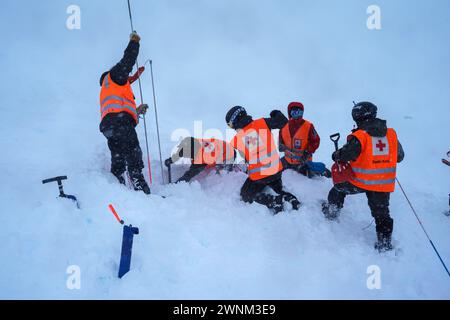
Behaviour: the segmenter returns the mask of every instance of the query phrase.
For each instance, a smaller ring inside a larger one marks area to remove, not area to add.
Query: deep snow
[[[120,58],[129,32],[125,2],[115,2],[105,11],[101,2],[77,1],[82,10],[82,30],[69,31],[64,27],[68,2],[48,2],[32,7],[24,1],[1,3],[0,35],[12,38],[0,51],[0,68],[3,72],[0,105],[3,120],[0,129],[1,201],[0,298],[61,298],[68,299],[91,298],[211,299],[215,298],[274,299],[323,298],[389,299],[450,298],[450,281],[398,188],[391,196],[391,212],[395,221],[394,240],[401,253],[380,255],[372,249],[375,233],[369,210],[363,195],[349,197],[339,223],[324,220],[318,202],[325,198],[332,183],[326,179],[309,180],[291,171],[284,172],[284,186],[305,204],[299,211],[273,216],[263,206],[239,202],[239,190],[246,176],[242,173],[210,175],[190,184],[161,185],[154,120],[151,109],[147,117],[154,184],[149,197],[118,185],[109,173],[109,152],[104,138],[98,130],[98,76]],[[215,128],[225,130],[224,116],[230,105],[243,104],[254,117],[266,116],[274,107],[284,111],[291,100],[305,102],[305,117],[314,123],[323,140],[315,159],[331,165],[332,144],[327,137],[338,130],[344,137],[352,127],[350,113],[352,100],[372,99],[379,107],[379,115],[396,129],[407,156],[398,168],[398,176],[444,260],[450,265],[449,218],[441,214],[448,209],[449,169],[439,162],[448,150],[449,90],[449,3],[418,1],[412,9],[406,1],[378,1],[383,13],[383,29],[371,32],[365,28],[367,1],[348,1],[345,6],[331,2],[304,4],[293,1],[223,1],[186,3],[181,1],[155,3],[134,1],[135,23],[142,36],[140,61],[154,59],[163,152],[166,158],[176,143],[170,136],[179,127],[193,132],[193,121],[202,120],[204,130]],[[136,237],[131,272],[121,280],[116,278],[120,251],[121,229],[106,206],[111,202],[123,219],[141,229]],[[77,195],[83,208],[78,211],[70,201],[58,199],[56,184],[41,185],[42,179],[66,173],[65,192]],[[382,289],[370,291],[366,285],[368,265],[381,267]],[[66,268],[73,264],[81,267],[81,290],[68,290]],[[144,100],[151,102],[149,71],[143,75]],[[102,31],[103,21],[112,21],[109,32]],[[144,151],[142,124],[137,130]],[[6,31],[2,24],[14,26],[12,35]]]

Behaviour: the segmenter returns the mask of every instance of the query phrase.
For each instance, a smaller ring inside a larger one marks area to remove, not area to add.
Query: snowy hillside
[[[349,196],[339,222],[325,221],[318,201],[325,199],[332,184],[328,178],[309,179],[290,171],[283,172],[284,186],[304,203],[302,209],[273,216],[263,205],[241,203],[238,193],[246,177],[245,173],[211,174],[190,184],[162,185],[153,109],[147,113],[153,180],[151,197],[120,186],[109,172],[110,156],[104,136],[99,132],[98,77],[120,59],[130,32],[126,1],[92,1],[76,0],[81,9],[81,30],[68,30],[65,25],[69,1],[48,1],[32,4],[24,0],[0,3],[0,33],[3,45],[0,51],[1,88],[0,105],[3,120],[0,126],[0,202],[2,231],[0,235],[0,298],[112,299],[116,298],[183,299],[450,299],[450,281],[398,187],[392,195],[390,209],[394,222],[394,242],[399,252],[379,254],[372,248],[376,237],[365,195]],[[182,129],[194,135],[194,121],[202,121],[203,133],[216,128],[225,134],[225,114],[232,105],[243,105],[255,118],[267,116],[274,107],[285,112],[289,101],[302,101],[305,106],[305,118],[313,122],[323,141],[314,158],[330,167],[333,145],[327,136],[339,131],[343,137],[352,130],[351,101],[368,100],[378,104],[380,117],[396,130],[407,155],[398,168],[398,176],[446,264],[450,265],[450,218],[442,213],[448,210],[450,168],[439,162],[449,149],[450,63],[449,59],[450,5],[449,1],[416,1],[413,9],[407,1],[377,1],[382,13],[382,30],[368,30],[366,9],[372,1],[316,1],[306,4],[296,1],[133,1],[134,25],[142,37],[139,61],[153,59],[163,155],[166,159],[179,140],[175,133]],[[111,203],[126,222],[140,228],[140,234],[135,237],[131,270],[121,281],[117,277],[122,230],[106,206]],[[41,184],[42,179],[65,174],[64,190],[79,197],[81,211],[68,200],[57,199],[57,184]],[[81,268],[81,290],[68,290],[66,269],[73,264]],[[369,290],[366,285],[368,266],[377,265],[381,271],[382,289]],[[151,103],[150,73],[146,70],[142,79],[145,101]],[[145,155],[144,130],[140,124],[137,132]]]

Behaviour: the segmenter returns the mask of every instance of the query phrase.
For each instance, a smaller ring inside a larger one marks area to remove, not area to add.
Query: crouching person
[[[328,195],[328,202],[323,204],[322,210],[326,217],[330,219],[336,218],[344,204],[345,197],[350,194],[366,193],[369,206],[376,225],[377,241],[374,247],[379,251],[387,251],[393,248],[391,240],[393,229],[393,220],[389,214],[389,205],[390,193],[394,191],[395,186],[396,168],[397,163],[403,161],[404,153],[401,145],[398,141],[396,131],[386,126],[386,121],[377,118],[377,107],[369,102],[360,102],[353,107],[352,116],[357,125],[356,129],[349,135],[347,143],[340,149],[333,153],[332,158],[335,161],[350,163],[353,175],[348,181],[334,185]]]
[[[174,154],[169,158],[165,160],[165,165],[168,166],[182,158],[189,159],[191,162],[190,168],[175,182],[188,182],[209,167],[214,167],[218,170],[225,168],[229,168],[233,163],[236,156],[236,153],[232,146],[224,141],[212,138],[210,139],[200,139],[191,137],[187,137],[182,140]]]

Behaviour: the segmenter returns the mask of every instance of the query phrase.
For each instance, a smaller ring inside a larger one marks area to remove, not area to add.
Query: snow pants
[[[340,184],[336,184],[330,191],[328,195],[328,203],[335,206],[338,210],[343,208],[346,195],[365,193],[367,197],[370,210],[372,215],[375,220],[377,233],[380,233],[384,235],[391,235],[393,230],[393,220],[389,214],[389,208],[390,192],[378,192],[365,190],[355,186],[349,182],[345,182]]]
[[[267,206],[270,210],[276,203],[276,196],[270,194],[264,193],[264,189],[267,187],[271,188],[276,193],[279,195],[286,196],[291,199],[297,199],[294,195],[290,193],[283,190],[281,177],[281,173],[275,174],[275,176],[260,180],[253,181],[249,178],[245,181],[241,189],[240,195],[242,200],[246,202],[252,203],[254,201],[258,203]]]
[[[100,125],[100,130],[107,139],[108,146],[111,152],[111,173],[117,176],[119,176],[124,173],[127,168],[131,178],[141,176],[144,165],[142,159],[142,153],[136,132],[134,119],[126,113],[111,114],[105,116]]]

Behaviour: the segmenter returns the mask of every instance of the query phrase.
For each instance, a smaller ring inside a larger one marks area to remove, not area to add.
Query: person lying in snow
[[[191,163],[190,168],[175,182],[188,182],[207,168],[214,167],[219,170],[224,168],[228,168],[233,163],[236,156],[236,152],[231,146],[231,145],[221,140],[212,138],[210,139],[200,139],[191,137],[187,137],[182,140],[174,154],[169,158],[165,160],[165,165],[168,166],[182,158],[190,159]]]

